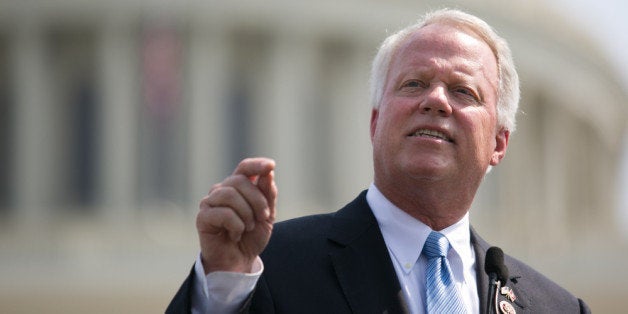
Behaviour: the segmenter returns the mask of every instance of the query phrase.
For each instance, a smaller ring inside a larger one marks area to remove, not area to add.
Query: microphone
[[[486,254],[485,263],[485,271],[489,276],[493,275],[496,279],[501,281],[502,285],[504,285],[508,279],[508,270],[504,263],[504,255],[502,250],[498,247],[493,246],[488,249]]]
[[[485,271],[489,277],[489,284],[487,308],[487,313],[498,313],[497,300],[500,286],[505,285],[508,279],[508,270],[504,263],[503,251],[498,247],[491,247],[486,251],[485,266]]]

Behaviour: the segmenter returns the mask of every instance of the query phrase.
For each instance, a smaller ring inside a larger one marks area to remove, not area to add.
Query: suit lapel
[[[486,313],[487,309],[488,291],[489,278],[484,269],[486,252],[489,248],[489,244],[481,238],[479,236],[475,230],[472,228],[470,229],[471,235],[471,242],[475,252],[477,285],[479,299],[480,309],[480,313]]]
[[[335,244],[330,250],[329,255],[340,286],[353,312],[358,313],[372,312],[381,313],[409,313],[399,282],[382,235],[376,220],[366,200],[366,192],[362,192],[358,197],[335,214],[333,225],[328,232],[328,239]],[[471,228],[471,241],[476,257],[476,268],[480,313],[485,313],[487,308],[489,278],[484,270],[485,256],[490,245]],[[505,295],[499,294],[499,301],[505,301],[512,304],[518,313],[525,312],[527,305],[527,299],[518,288],[517,284],[523,280],[522,275],[516,272],[518,268],[510,264],[506,258],[505,263],[510,271],[508,285],[513,291],[517,298],[514,302],[507,300]]]
[[[406,304],[386,246],[375,218],[366,200],[364,191],[357,198],[335,214],[334,221],[327,238],[334,243],[329,253],[336,276],[344,294],[353,312],[358,313],[374,312],[381,313],[407,313]]]
[[[486,251],[491,247],[485,240],[481,238],[473,228],[471,228],[471,241],[475,252],[476,260],[476,271],[480,309],[480,313],[485,313],[487,309],[489,279],[484,269]],[[526,307],[528,307],[527,298],[517,286],[519,282],[524,279],[521,274],[517,272],[518,268],[509,263],[509,259],[506,257],[504,262],[509,271],[509,279],[506,286],[513,290],[516,300],[509,300],[505,294],[499,293],[498,299],[498,303],[503,301],[509,304],[511,304],[518,313],[525,312]]]

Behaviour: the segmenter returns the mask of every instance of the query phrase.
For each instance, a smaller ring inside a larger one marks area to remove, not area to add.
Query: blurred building
[[[262,155],[276,158],[280,199],[278,208],[280,219],[338,209],[372,181],[371,149],[369,135],[368,70],[378,45],[386,35],[416,20],[425,10],[445,6],[440,1],[311,1],[9,1],[0,1],[0,266],[0,313],[101,313],[122,312],[149,313],[162,311],[186,275],[198,253],[194,219],[198,200],[245,156]],[[490,242],[530,263],[589,302],[595,312],[611,312],[625,309],[628,277],[622,266],[628,254],[615,209],[621,192],[617,176],[628,114],[627,95],[593,38],[587,38],[574,22],[549,11],[541,2],[506,4],[499,1],[462,1],[449,4],[482,16],[510,42],[521,78],[523,95],[518,122],[505,162],[489,174],[472,209],[473,224]]]

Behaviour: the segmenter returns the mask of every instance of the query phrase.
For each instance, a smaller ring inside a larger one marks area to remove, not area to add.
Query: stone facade
[[[1,231],[0,312],[104,313],[117,312],[150,313],[163,310],[199,251],[193,222],[198,201],[213,184],[225,177],[243,156],[262,155],[276,158],[280,219],[336,209],[367,187],[372,179],[369,133],[368,70],[378,44],[390,32],[410,23],[429,8],[440,7],[439,2],[325,1],[79,1],[0,1],[0,197]],[[625,309],[628,276],[621,266],[628,253],[616,216],[621,146],[627,120],[626,94],[592,40],[535,1],[510,7],[498,1],[462,1],[458,5],[486,19],[510,42],[523,86],[517,133],[512,136],[506,160],[489,174],[472,208],[472,224],[492,243],[532,264],[589,302],[595,312],[611,312]]]

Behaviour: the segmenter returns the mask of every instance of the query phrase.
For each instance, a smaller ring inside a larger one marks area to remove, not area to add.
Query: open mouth
[[[449,142],[453,142],[454,141],[450,138],[444,133],[439,131],[427,129],[420,129],[415,132],[409,135],[412,137],[428,137],[432,138],[439,139]]]

